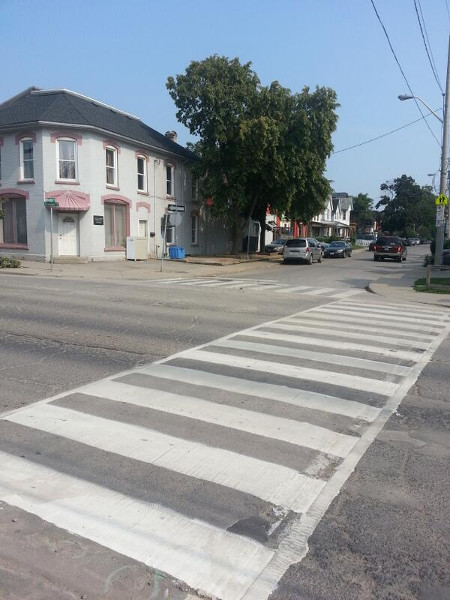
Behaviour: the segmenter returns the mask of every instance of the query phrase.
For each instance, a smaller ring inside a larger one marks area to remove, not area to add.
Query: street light
[[[398,95],[399,101],[414,99],[421,102],[440,122],[443,126],[441,153],[440,182],[440,187],[439,192],[440,196],[445,196],[447,179],[447,158],[448,136],[448,122],[450,103],[450,37],[449,35],[448,55],[446,85],[445,100],[443,119],[420,97],[412,95]],[[436,205],[436,233],[435,256],[434,264],[439,266],[442,265],[442,256],[444,243],[445,225],[444,216],[445,214],[443,206]],[[450,235],[450,210],[449,212],[448,235]]]
[[[398,98],[401,101],[409,100],[411,99],[415,99],[421,102],[443,125],[443,119],[420,97],[411,95],[399,95]]]

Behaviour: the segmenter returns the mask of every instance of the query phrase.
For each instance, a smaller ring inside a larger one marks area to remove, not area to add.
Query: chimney
[[[173,142],[177,143],[177,135],[176,131],[167,131],[165,134],[165,136],[172,140]]]

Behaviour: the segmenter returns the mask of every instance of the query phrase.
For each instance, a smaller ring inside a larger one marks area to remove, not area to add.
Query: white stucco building
[[[176,133],[160,134],[134,116],[77,93],[66,90],[44,90],[30,88],[0,105],[0,206],[3,217],[0,221],[0,253],[49,261],[51,242],[50,210],[44,206],[44,201],[54,197],[59,206],[54,209],[53,230],[53,251],[56,258],[62,260],[116,260],[125,258],[126,238],[131,235],[147,239],[147,251],[150,256],[160,256],[163,248],[164,219],[169,204],[183,205],[185,209],[173,228],[175,217],[169,224],[168,242],[182,246],[188,254],[211,254],[229,251],[231,237],[227,228],[209,219],[208,209],[193,198],[193,185],[190,167],[196,155],[176,143]]]

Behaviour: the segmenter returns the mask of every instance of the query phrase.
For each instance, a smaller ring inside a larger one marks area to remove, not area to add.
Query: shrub
[[[21,261],[18,259],[14,257],[0,257],[0,268],[19,268],[21,265]]]

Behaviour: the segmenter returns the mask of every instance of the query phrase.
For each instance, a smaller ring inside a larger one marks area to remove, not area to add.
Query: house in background
[[[312,237],[324,237],[335,236],[345,239],[351,238],[352,230],[350,220],[350,214],[353,207],[353,198],[346,193],[333,193],[328,199],[322,212],[312,219],[310,226]]]
[[[115,260],[126,258],[126,240],[128,236],[145,238],[148,255],[160,256],[163,248],[164,221],[169,204],[183,205],[184,211],[179,217],[169,216],[167,241],[184,247],[188,254],[222,253],[231,249],[231,235],[227,227],[210,219],[194,194],[190,167],[196,158],[193,153],[178,144],[175,132],[159,133],[134,116],[98,101],[65,89],[43,90],[32,87],[0,105],[0,205],[3,215],[0,225],[0,253],[49,261],[51,242],[50,210],[44,206],[44,201],[53,197],[59,205],[54,209],[53,246],[55,257],[62,259]]]

